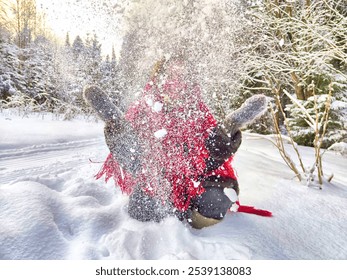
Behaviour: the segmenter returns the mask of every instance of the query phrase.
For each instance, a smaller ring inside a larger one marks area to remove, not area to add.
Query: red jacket
[[[205,192],[201,182],[203,178],[212,175],[219,175],[237,180],[231,165],[232,157],[216,170],[206,173],[206,160],[210,155],[204,143],[217,124],[216,120],[202,100],[200,88],[196,85],[192,85],[179,81],[167,81],[161,85],[152,81],[147,84],[141,97],[128,108],[125,118],[139,135],[143,152],[142,174],[134,178],[124,170],[113,160],[110,154],[103,168],[97,175],[97,179],[106,173],[106,180],[113,176],[117,185],[125,192],[130,194],[137,183],[148,193],[162,198],[163,202],[171,201],[178,210],[183,211],[187,210],[193,197]]]

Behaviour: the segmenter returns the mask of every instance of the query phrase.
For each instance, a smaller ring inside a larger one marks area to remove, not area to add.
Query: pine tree
[[[72,51],[74,55],[75,60],[76,59],[85,51],[85,47],[83,41],[79,35],[77,35],[72,45]]]
[[[116,56],[115,52],[114,45],[112,45],[112,54],[111,59],[114,63],[116,60]]]
[[[25,91],[25,83],[21,64],[23,63],[18,59],[21,55],[22,51],[16,45],[9,43],[0,43],[0,99],[8,101],[10,97],[16,94],[21,91]]]
[[[85,61],[84,68],[86,72],[86,77],[87,83],[92,83],[96,84],[100,82],[101,76],[100,69],[102,60],[101,51],[101,45],[99,42],[96,34],[93,34],[93,37],[91,38],[88,36],[86,40],[85,49]]]
[[[65,42],[65,47],[71,47],[70,41],[69,32],[67,32]]]
[[[119,71],[117,66],[117,62],[113,59],[110,60],[109,56],[106,56],[106,60],[102,62],[101,67],[101,76],[100,85],[103,90],[108,94],[113,101],[114,104],[122,109],[124,109],[125,103],[124,105],[123,97],[121,93],[121,89],[119,83]],[[114,49],[115,48],[112,48],[112,54]]]
[[[41,107],[46,110],[51,110],[58,96],[57,95],[56,89],[58,85],[56,84],[57,78],[57,74],[54,67],[53,44],[46,38],[42,36],[38,36],[35,40],[28,48],[24,49],[24,57],[25,59],[23,68],[26,85],[24,93],[28,96],[35,100],[38,107]]]

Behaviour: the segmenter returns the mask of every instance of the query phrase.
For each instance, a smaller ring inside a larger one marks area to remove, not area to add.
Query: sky
[[[61,40],[64,40],[68,31],[69,33],[71,44],[77,35],[79,35],[84,39],[88,33],[92,35],[95,31],[102,46],[103,55],[111,54],[113,44],[117,52],[119,50],[121,42],[119,32],[117,29],[118,24],[116,18],[112,18],[109,13],[105,12],[112,10],[112,5],[116,4],[117,0],[106,0],[104,1],[94,0],[36,0],[38,9],[42,10],[46,15],[48,25]]]

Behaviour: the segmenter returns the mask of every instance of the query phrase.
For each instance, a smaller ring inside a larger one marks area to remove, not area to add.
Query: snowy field
[[[103,124],[81,120],[67,121],[54,120],[51,115],[23,118],[4,112],[0,115],[0,259],[347,259],[347,180],[346,176],[347,158],[331,151],[324,155],[324,165],[328,173],[334,172],[333,183],[326,183],[321,190],[298,183],[270,142],[251,134],[244,134],[241,147],[235,158],[234,165],[238,173],[241,191],[240,198],[241,203],[273,211],[274,217],[267,218],[241,213],[229,213],[222,223],[198,231],[170,216],[161,223],[143,223],[130,219],[126,211],[127,199],[113,184],[112,179],[106,185],[102,179],[97,181],[93,178],[102,164],[88,161],[102,162],[109,153],[103,138]],[[309,148],[301,148],[307,162],[311,164],[313,151]]]

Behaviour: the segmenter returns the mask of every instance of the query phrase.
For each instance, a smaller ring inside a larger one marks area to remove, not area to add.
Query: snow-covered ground
[[[242,145],[233,162],[238,173],[241,190],[240,200],[242,204],[251,205],[273,211],[274,217],[267,218],[241,213],[229,213],[222,223],[198,231],[170,216],[161,223],[150,222],[144,223],[129,218],[126,208],[128,198],[120,193],[111,180],[106,185],[103,180],[93,179],[102,164],[88,161],[103,161],[108,153],[103,137],[103,124],[80,121],[57,121],[50,115],[21,118],[4,111],[0,116],[0,259],[347,259],[347,180],[346,175],[347,159],[332,151],[325,153],[324,164],[328,172],[334,172],[332,184],[326,183],[321,190],[298,183],[270,142],[250,134],[244,134]],[[300,148],[309,162],[313,152],[311,148]]]

